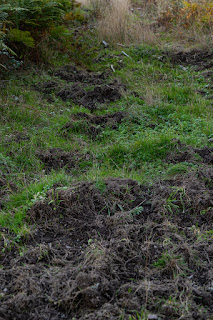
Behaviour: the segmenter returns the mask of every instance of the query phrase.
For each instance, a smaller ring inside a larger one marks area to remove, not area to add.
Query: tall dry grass
[[[106,6],[102,8],[103,12],[101,12],[101,16],[98,25],[98,33],[101,38],[113,43],[119,42],[123,43],[127,43],[130,39],[131,21],[130,3],[129,0],[111,0]]]
[[[98,1],[98,5],[99,19],[97,27],[98,33],[100,40],[104,40],[111,43],[126,43],[124,44],[143,42],[143,41],[150,42],[155,42],[155,37],[153,33],[150,28],[144,26],[139,18],[132,12],[131,1],[127,0],[92,0],[97,6],[97,1]]]
[[[211,15],[213,8],[213,0],[77,0],[91,8],[94,15],[97,19],[97,32],[99,39],[114,44],[119,43],[123,44],[140,43],[145,42],[151,44],[155,44],[160,42],[160,34],[162,33],[170,35],[172,41],[181,44],[188,43],[190,44],[195,43],[204,46],[212,45],[213,39],[213,29],[212,25],[213,15]]]

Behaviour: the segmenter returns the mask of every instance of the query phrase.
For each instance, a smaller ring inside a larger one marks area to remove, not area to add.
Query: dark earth
[[[57,80],[53,80],[41,83],[35,87],[45,94],[53,93],[64,101],[69,101],[75,104],[84,106],[90,110],[93,111],[99,108],[100,109],[102,104],[105,103],[113,102],[121,98],[122,94],[125,90],[125,86],[117,80],[113,81],[108,80],[107,77],[108,77],[107,73],[95,73],[90,71],[78,70],[75,66],[69,65],[59,69],[54,75],[61,79],[65,81],[61,82]]]
[[[66,172],[69,172],[73,170],[77,170],[81,164],[87,165],[88,166],[89,165],[89,161],[92,157],[88,151],[86,154],[82,154],[77,151],[71,152],[67,152],[63,150],[60,148],[54,148],[45,151],[41,150],[37,152],[37,157],[44,163],[45,167],[45,172],[47,173],[51,172],[52,168],[54,170],[59,170],[63,168],[64,168]]]
[[[202,70],[209,69],[213,67],[213,52],[210,50],[192,49],[194,50],[187,51],[171,52],[167,52],[166,56],[168,56],[171,62],[175,64],[192,65],[198,67],[195,69],[199,70]]]
[[[212,183],[213,168],[205,168],[176,179],[158,182],[151,187],[140,186],[136,181],[111,178],[101,182],[83,182],[72,185],[65,190],[57,186],[49,192],[44,200],[35,204],[28,213],[28,218],[31,223],[31,231],[29,235],[18,240],[22,242],[22,252],[15,240],[9,240],[8,230],[3,229],[5,252],[1,252],[0,287],[1,300],[0,311],[1,319],[82,319],[129,319],[129,315],[133,316],[145,306],[150,316],[156,316],[152,319],[212,319],[213,311],[213,244],[209,233],[213,222],[213,187]],[[7,251],[11,245],[13,250]]]
[[[116,112],[116,113],[99,116],[83,113],[81,112],[74,115],[73,114],[71,121],[66,124],[62,129],[63,135],[67,137],[69,132],[80,133],[84,134],[91,138],[93,140],[101,139],[101,135],[104,130],[104,129],[108,128],[112,130],[116,130],[123,119],[127,116],[125,112]]]
[[[181,141],[176,139],[173,153],[169,154],[166,159],[167,162],[176,163],[186,162],[195,163],[200,163],[212,165],[213,163],[213,147],[204,146],[204,147],[200,149],[198,148],[194,148],[191,146],[181,143]]]

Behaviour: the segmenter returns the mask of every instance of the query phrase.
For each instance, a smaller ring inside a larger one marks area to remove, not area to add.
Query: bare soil
[[[81,70],[72,65],[67,65],[60,68],[55,72],[55,76],[67,81],[68,82],[80,82],[93,84],[95,85],[102,84],[105,79],[107,78],[108,74],[106,73],[96,73],[89,70]]]
[[[64,101],[69,100],[78,105],[81,105],[93,111],[98,108],[100,108],[101,104],[106,103],[113,102],[121,98],[125,87],[119,80],[111,81],[111,82],[107,79],[109,74],[101,73],[96,73],[89,71],[81,70],[71,65],[69,65],[61,68],[55,72],[55,76],[59,77],[61,79],[66,81],[66,83],[61,83],[60,81],[54,80],[48,81],[43,83],[39,83],[36,88],[44,93],[48,95],[52,93],[59,97]],[[51,99],[50,95],[48,98]]]
[[[82,154],[79,151],[67,152],[59,148],[52,148],[54,149],[49,149],[44,151],[42,150],[38,151],[37,154],[38,158],[44,163],[45,167],[45,173],[49,173],[52,169],[57,170],[64,168],[66,172],[69,172],[73,170],[77,170],[82,162],[87,162],[87,168],[89,164],[89,161],[92,157],[90,153]]]
[[[179,64],[192,65],[198,67],[195,69],[200,70],[202,70],[209,69],[213,67],[213,52],[210,50],[193,49],[193,50],[186,52],[187,51],[171,52],[167,52],[166,56],[169,57],[170,61],[175,64]]]
[[[213,147],[204,146],[203,148],[193,148],[192,146],[181,143],[181,141],[176,139],[176,143],[174,152],[168,155],[166,159],[167,162],[178,163],[184,162],[199,163],[211,165],[213,164]],[[199,159],[197,155],[199,155],[201,159]]]
[[[87,91],[80,86],[79,84],[69,85],[59,90],[56,94],[56,96],[60,97],[63,101],[69,100],[71,99],[75,104],[82,105],[87,108],[93,111],[93,110],[97,109],[98,105],[102,104],[106,102],[112,102],[117,100],[121,98],[121,88],[122,88],[121,84],[114,82],[113,83],[105,84],[97,86],[96,86],[91,90]]]
[[[111,178],[104,181],[76,183],[65,190],[57,186],[48,192],[46,199],[35,204],[27,214],[33,228],[31,234],[19,240],[24,246],[21,252],[17,244],[8,252],[0,252],[0,293],[1,297],[0,316],[4,320],[59,319],[95,320],[106,319],[128,319],[143,307],[147,309],[150,319],[160,319],[211,320],[213,315],[213,243],[209,233],[212,228],[213,216],[213,187],[212,183],[213,168],[205,168],[174,180],[158,181],[151,187],[140,186],[136,181]],[[7,230],[3,230],[6,239],[9,235]]]
[[[172,52],[172,51],[165,53],[163,59],[168,58],[173,64],[177,64],[181,65],[186,66],[188,65],[193,66],[196,71],[202,71],[202,73],[201,73],[207,81],[209,83],[208,90],[213,90],[213,52],[212,50],[192,49],[194,50],[186,51]],[[207,91],[205,90],[197,90],[197,92],[203,96],[206,96],[206,98],[211,100],[213,99],[213,95],[209,95]]]
[[[213,320],[213,243],[212,239],[213,209],[213,171],[212,164],[213,148],[205,146],[200,150],[184,145],[177,139],[176,150],[165,160],[172,163],[187,162],[201,163],[203,167],[181,176],[162,181],[157,181],[151,186],[140,185],[134,180],[110,178],[102,181],[76,183],[64,188],[56,185],[46,195],[45,199],[34,204],[27,214],[26,220],[30,225],[30,234],[18,238],[5,228],[1,228],[0,275],[0,320],[57,320],[61,319],[90,320],[119,320],[140,319],[136,312],[146,308],[147,314],[146,319],[169,320]],[[52,92],[64,100],[70,100],[93,111],[101,104],[119,99],[124,88],[119,82],[107,83],[107,76],[80,70],[72,66],[66,66],[56,71],[55,76],[70,83],[63,86],[60,81],[50,81],[42,84],[40,90],[50,97]],[[78,112],[62,129],[62,134],[68,135],[69,131],[87,134],[92,139],[99,139],[104,129],[108,128],[116,130],[127,115],[121,112],[100,116]],[[44,164],[46,173],[63,168],[69,172],[91,158],[90,154],[82,154],[78,151],[68,152],[58,148],[41,150],[36,154]],[[173,57],[175,63],[193,63],[198,65],[205,56],[189,55],[187,60],[183,53]],[[0,198],[8,184],[3,176],[0,180]],[[206,57],[208,64],[212,55]]]

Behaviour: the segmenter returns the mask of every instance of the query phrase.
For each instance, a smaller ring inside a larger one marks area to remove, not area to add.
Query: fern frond
[[[11,29],[8,34],[9,40],[11,41],[23,43],[24,45],[28,47],[33,48],[35,47],[35,41],[32,37],[30,32],[28,31],[24,31],[17,29]]]
[[[13,55],[17,56],[17,54],[8,46],[1,40],[0,41],[0,51],[4,51],[3,50]]]

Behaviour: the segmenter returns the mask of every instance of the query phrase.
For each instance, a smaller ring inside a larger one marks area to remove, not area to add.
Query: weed
[[[170,260],[171,260],[171,257],[168,252],[166,252],[162,254],[162,258],[161,256],[157,261],[156,260],[153,264],[154,267],[161,268],[165,268]]]
[[[210,35],[212,31],[213,23],[213,6],[212,1],[204,0],[200,1],[192,0],[181,1],[169,1],[166,7],[160,12],[158,19],[158,23],[165,26],[167,29],[173,29],[180,38],[185,36],[185,35],[194,39],[198,40],[206,45],[209,45],[208,40],[212,44],[212,39]],[[201,37],[198,35],[202,33]]]
[[[183,187],[173,187],[174,191],[172,192],[167,200],[167,204],[165,206],[166,209],[172,214],[178,213],[181,209],[182,214],[186,212],[184,203],[186,196],[185,188]]]
[[[45,178],[37,183],[33,183],[25,188],[22,192],[18,193],[12,194],[9,202],[5,204],[4,209],[1,213],[0,218],[0,226],[7,226],[16,233],[24,235],[27,234],[29,229],[24,225],[23,226],[23,221],[26,217],[27,212],[35,202],[44,200],[46,196],[47,191],[52,188],[55,183],[68,181],[70,177],[66,177],[64,174],[60,173],[61,174],[56,174]]]
[[[139,215],[143,212],[144,208],[142,206],[139,206],[135,207],[135,208],[131,210],[131,214],[134,216],[135,215]]]
[[[129,316],[129,320],[147,320],[148,318],[148,312],[142,309],[141,311],[131,311],[134,312],[134,315]]]
[[[170,166],[172,167],[169,167],[166,173],[169,178],[174,177],[174,178],[179,175],[184,175],[191,169],[193,165],[189,163],[185,162],[182,162],[177,164]]]

